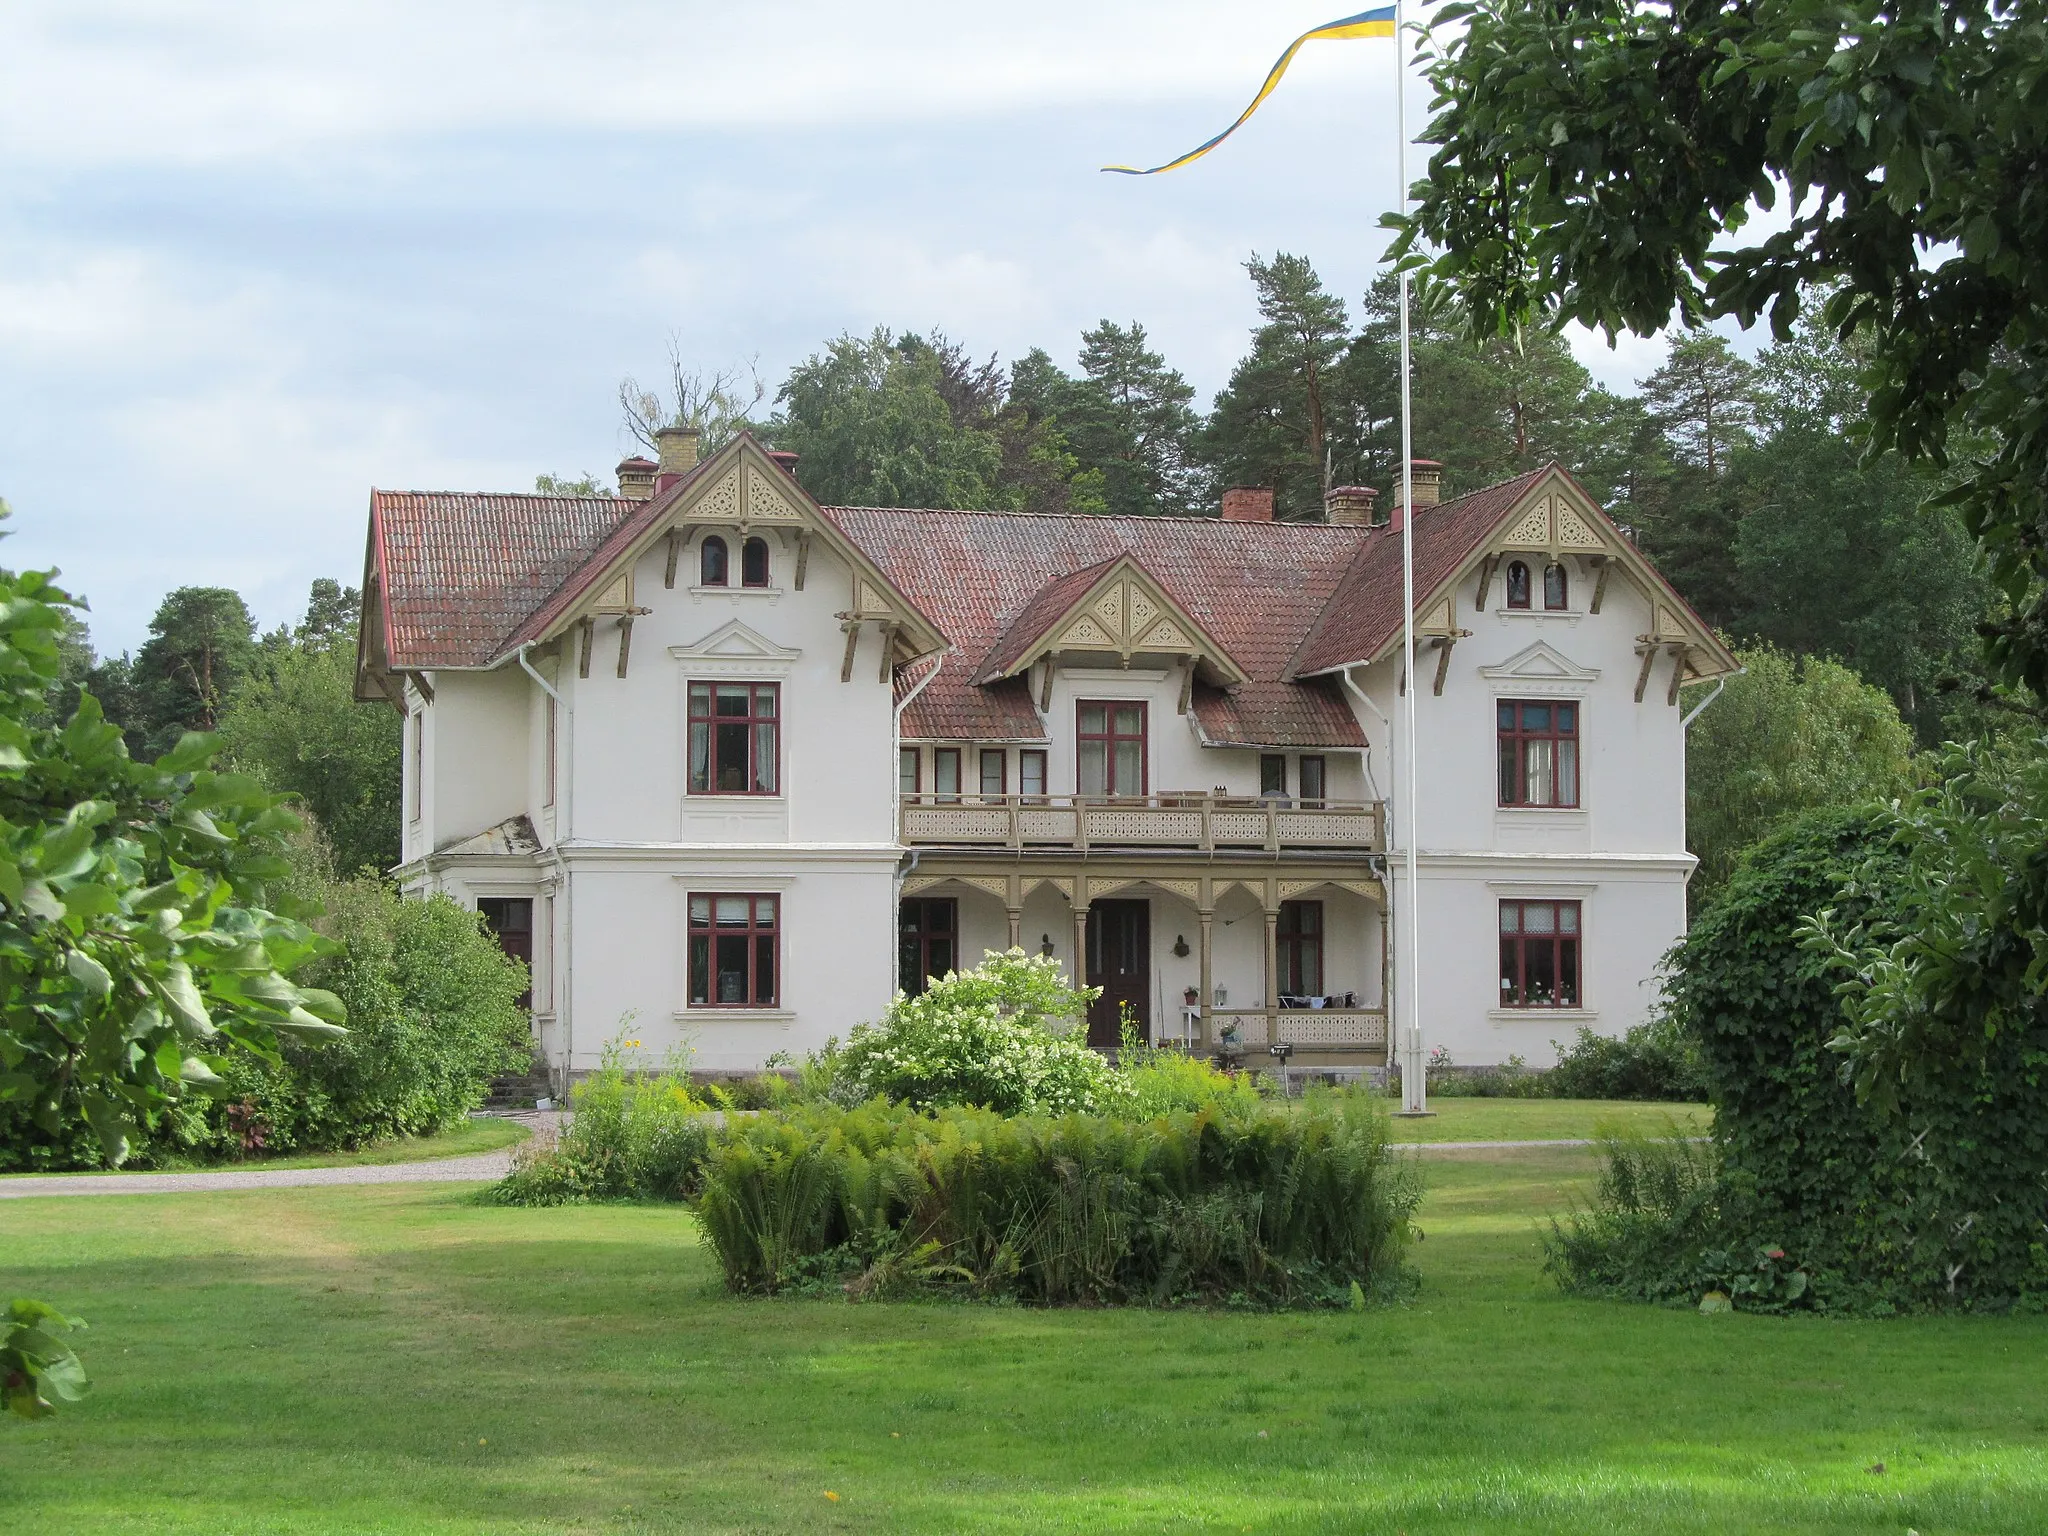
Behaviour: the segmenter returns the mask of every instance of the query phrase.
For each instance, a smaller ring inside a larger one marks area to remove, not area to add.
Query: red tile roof
[[[1398,529],[1380,526],[1362,542],[1326,608],[1308,634],[1289,671],[1300,676],[1371,659],[1400,630],[1402,610],[1402,538]],[[1452,575],[1551,466],[1419,510],[1414,523],[1414,589],[1418,604],[1440,583]]]
[[[823,508],[930,617],[953,644],[939,675],[905,711],[905,734],[920,739],[1043,740],[1044,727],[1021,680],[978,687],[973,680],[1001,638],[1025,626],[1024,616],[1063,595],[1068,605],[1086,589],[1080,578],[1128,554],[1208,632],[1250,679],[1232,693],[1198,687],[1193,706],[1206,738],[1219,743],[1278,746],[1359,746],[1364,741],[1347,706],[1329,682],[1288,682],[1290,659],[1334,592],[1368,530],[1355,526],[1225,521],[1209,518],[1067,516],[903,509]]]
[[[1372,659],[1400,630],[1401,538],[1394,530],[1341,525],[875,508],[821,508],[822,513],[949,644],[935,675],[905,710],[905,735],[918,740],[1043,741],[1046,730],[1022,678],[975,684],[987,667],[1013,660],[1119,559],[1129,555],[1228,655],[1248,680],[1228,691],[1198,684],[1191,705],[1204,739],[1219,744],[1294,747],[1363,745],[1357,723],[1334,678],[1309,675]],[[658,522],[694,476],[647,501],[531,495],[374,492],[371,549],[383,582],[391,670],[490,666],[520,641],[545,635],[606,568]],[[1416,520],[1416,590],[1419,599],[1456,572],[1545,473],[1547,468],[1423,509]],[[896,683],[899,701],[915,686],[907,668]]]
[[[371,507],[373,556],[380,555],[390,666],[395,670],[481,666],[503,654],[507,638],[588,563],[595,550],[644,503],[609,498],[544,495],[373,491]]]
[[[1113,557],[1051,580],[1021,609],[984,656],[977,674],[979,678],[993,680],[1007,674],[1047,629],[1081,600],[1119,561]]]

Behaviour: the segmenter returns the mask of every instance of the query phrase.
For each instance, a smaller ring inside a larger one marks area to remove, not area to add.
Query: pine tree
[[[1756,380],[1756,367],[1735,355],[1726,339],[1711,331],[1693,330],[1672,336],[1665,363],[1639,386],[1647,409],[1660,423],[1678,461],[1700,467],[1711,480],[1726,469],[1732,448],[1753,441]]]
[[[1252,350],[1235,368],[1201,438],[1201,453],[1219,487],[1234,484],[1273,486],[1280,516],[1300,520],[1319,519],[1325,491],[1333,479],[1336,445],[1330,436],[1333,425],[1352,422],[1357,415],[1347,394],[1353,379],[1343,365],[1351,340],[1344,301],[1326,291],[1307,258],[1281,253],[1267,261],[1255,256],[1245,264],[1256,290],[1262,325],[1254,332]]]
[[[1197,497],[1198,478],[1191,461],[1192,438],[1200,422],[1190,404],[1195,392],[1178,371],[1168,368],[1162,356],[1148,348],[1145,328],[1135,322],[1125,328],[1105,319],[1083,335],[1080,363],[1086,381],[1065,420],[1066,434],[1082,464],[1101,472],[1107,510],[1124,516],[1187,512]]]

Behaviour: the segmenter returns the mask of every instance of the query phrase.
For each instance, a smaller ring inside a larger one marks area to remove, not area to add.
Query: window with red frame
[[[1047,753],[1041,749],[1021,749],[1019,755],[1020,794],[1030,797],[1044,797],[1047,793]]]
[[[1500,1006],[1506,1008],[1581,1007],[1581,904],[1576,901],[1532,900],[1502,900],[1499,909],[1500,943]]]
[[[779,684],[769,683],[692,682],[689,686],[689,789],[692,794],[771,795],[779,792]]]
[[[779,898],[773,894],[690,894],[688,934],[689,1007],[767,1008],[777,1006],[779,975]]]
[[[1501,806],[1522,806],[1574,808],[1580,804],[1578,706],[1571,701],[1502,701],[1498,702],[1499,802]]]
[[[1568,609],[1568,574],[1562,563],[1552,563],[1546,567],[1543,580],[1545,609],[1551,611],[1563,611]]]
[[[1136,796],[1146,793],[1146,704],[1141,701],[1082,701],[1077,702],[1078,792],[1083,795]]]
[[[1514,609],[1527,609],[1531,607],[1531,579],[1528,565],[1521,561],[1513,561],[1508,565],[1506,573],[1506,595],[1508,607]]]
[[[1001,749],[982,749],[979,754],[979,793],[986,798],[999,798],[1007,794],[1007,753]]]

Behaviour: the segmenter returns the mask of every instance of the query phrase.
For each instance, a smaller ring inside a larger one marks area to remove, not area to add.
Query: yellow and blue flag
[[[1255,98],[1229,127],[1196,148],[1162,165],[1145,170],[1119,165],[1101,167],[1102,171],[1133,175],[1150,175],[1172,170],[1200,158],[1232,134],[1253,114],[1276,87],[1298,51],[1309,41],[1395,36],[1396,30],[1396,6],[1384,6],[1312,28],[1293,41],[1274,64]]]

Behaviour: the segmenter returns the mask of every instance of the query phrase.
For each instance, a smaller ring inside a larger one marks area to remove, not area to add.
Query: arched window
[[[724,539],[712,535],[703,541],[700,554],[700,584],[704,586],[724,586],[728,584],[728,549]]]
[[[1531,578],[1527,564],[1518,560],[1508,564],[1506,578],[1507,606],[1514,609],[1527,609],[1531,607]]]
[[[742,585],[748,587],[765,587],[769,585],[770,566],[768,544],[761,537],[748,537],[742,547]]]
[[[1545,610],[1560,611],[1568,608],[1568,579],[1565,567],[1560,563],[1552,563],[1546,567],[1544,578]]]

